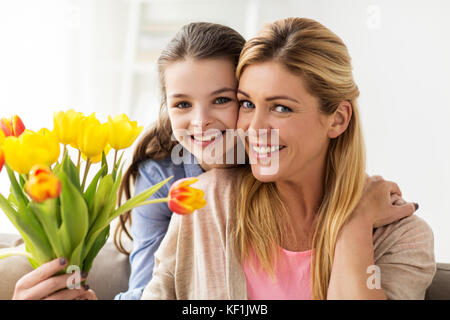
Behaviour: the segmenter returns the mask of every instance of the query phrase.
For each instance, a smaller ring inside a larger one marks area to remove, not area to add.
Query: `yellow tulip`
[[[33,201],[38,202],[42,202],[50,198],[54,198],[58,197],[61,191],[61,183],[59,179],[52,173],[48,167],[40,165],[35,165],[31,170],[29,178],[24,186],[26,191]]]
[[[97,163],[102,161],[102,154],[100,154],[90,159],[90,162],[93,163]],[[103,151],[105,152],[105,155],[106,157],[111,149],[111,147],[108,143]],[[87,157],[83,152],[82,154],[82,158],[86,161],[87,161]]]
[[[60,143],[67,145],[76,145],[77,136],[80,129],[80,127],[83,116],[82,112],[75,112],[72,108],[66,112],[60,111],[54,113],[53,121],[54,125],[53,131],[57,137]]]
[[[108,115],[109,137],[109,143],[113,149],[117,150],[129,148],[142,131],[143,127],[137,125],[137,121],[130,121],[126,114],[121,114],[112,118]]]
[[[100,155],[101,156],[102,152],[105,148],[108,142],[109,131],[107,123],[101,124],[99,120],[95,118],[95,113],[92,113],[90,116],[86,117],[81,121],[80,130],[78,134],[77,140],[77,144],[78,148],[87,158],[92,159]]]
[[[2,169],[5,162],[4,152],[3,149],[3,145],[5,140],[5,136],[2,130],[0,130],[0,173]]]
[[[8,164],[13,170],[22,174],[27,174],[34,165],[39,164],[44,165],[49,167],[58,160],[60,152],[59,142],[54,134],[49,130],[44,128],[38,132],[34,132],[30,130],[26,130],[18,137],[10,136],[5,139],[3,147],[5,155],[5,159]]]

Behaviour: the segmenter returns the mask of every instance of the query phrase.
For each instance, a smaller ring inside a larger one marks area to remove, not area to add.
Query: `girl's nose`
[[[196,128],[202,129],[202,131],[207,128],[210,124],[212,124],[213,120],[207,109],[207,107],[199,106],[198,106],[196,111],[194,113],[193,117],[191,121],[191,125]]]

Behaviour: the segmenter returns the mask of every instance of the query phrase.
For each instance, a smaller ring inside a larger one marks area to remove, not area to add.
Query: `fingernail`
[[[61,266],[66,264],[66,259],[65,258],[61,258],[60,257],[59,262]]]
[[[418,203],[414,203],[415,209],[417,211],[419,207]]]
[[[88,274],[88,272],[84,271],[81,273],[81,277],[83,278],[87,278]]]
[[[89,288],[89,285],[85,284],[81,286],[83,286],[83,287],[86,291],[89,290],[90,286]]]

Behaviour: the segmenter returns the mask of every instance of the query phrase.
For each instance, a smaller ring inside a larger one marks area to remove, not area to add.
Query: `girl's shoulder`
[[[182,164],[184,163],[177,164],[172,161],[170,157],[156,160],[154,159],[148,159],[144,161],[140,164],[138,169],[139,175],[145,177],[150,180],[157,180],[156,182],[163,180],[171,176],[173,176],[172,182],[183,178],[195,176],[200,174],[203,172],[201,168],[198,164]]]

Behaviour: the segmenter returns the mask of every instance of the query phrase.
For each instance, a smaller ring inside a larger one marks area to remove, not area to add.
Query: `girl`
[[[238,127],[248,132],[246,144],[252,168],[214,169],[200,176],[197,187],[205,191],[207,205],[192,215],[173,217],[166,236],[155,254],[154,276],[143,293],[142,299],[419,299],[423,299],[427,288],[433,278],[435,269],[432,231],[422,219],[412,215],[418,206],[411,203],[393,207],[392,202],[401,195],[397,185],[379,178],[370,179],[366,186],[364,145],[356,100],[359,92],[352,75],[350,59],[345,45],[335,34],[311,19],[290,18],[270,24],[244,46],[237,69],[239,80],[238,96],[240,103]],[[268,173],[266,169],[274,158],[278,158],[278,170]],[[271,139],[272,129],[278,129],[278,144],[267,144]]]
[[[158,60],[158,66],[162,100],[158,123],[146,133],[136,146],[131,165],[124,174],[119,199],[123,194],[128,200],[134,181],[136,194],[169,177],[175,176],[151,198],[166,197],[172,183],[181,178],[197,176],[213,167],[227,167],[226,160],[227,152],[234,148],[234,137],[226,134],[226,129],[235,129],[239,110],[236,96],[237,82],[235,76],[235,70],[245,39],[237,32],[229,27],[218,24],[200,22],[184,25],[162,52]],[[133,210],[133,223],[131,223],[131,211],[120,217],[120,224],[114,235],[116,245],[121,252],[128,253],[121,242],[122,232],[133,240],[133,249],[130,255],[131,271],[128,291],[117,295],[114,299],[139,299],[146,284],[151,280],[154,262],[154,255],[168,228],[172,213],[165,202],[137,208]],[[14,297],[18,299],[28,298],[35,299],[47,298],[54,299],[95,299],[95,293],[91,290],[64,290],[54,294],[55,288],[65,288],[67,275],[49,278],[55,273],[55,269],[63,269],[65,265],[61,265],[56,260],[44,265],[27,275],[18,282]],[[128,222],[131,226],[131,235],[127,227]]]
[[[175,176],[152,197],[157,198],[166,197],[171,184],[178,179],[197,176],[215,166],[227,166],[224,160],[228,151],[233,148],[232,137],[224,135],[226,129],[235,129],[238,112],[236,95],[237,83],[234,72],[245,41],[241,35],[232,29],[223,25],[208,23],[191,23],[182,28],[161,54],[158,60],[162,102],[159,122],[140,141],[135,150],[132,163],[125,174],[120,192],[130,199],[132,182],[136,181],[134,192],[137,194],[170,176]],[[115,242],[120,251],[127,253],[121,241],[123,231],[133,242],[133,250],[130,255],[131,271],[128,292],[117,294],[116,299],[139,299],[146,284],[151,280],[154,263],[154,254],[166,233],[172,214],[165,202],[136,208],[132,214],[131,236],[125,224],[131,221],[131,211],[120,217],[121,224],[115,233]],[[173,151],[178,141],[183,148],[182,163],[174,164],[179,155]],[[222,154],[214,154],[213,160],[209,152],[213,144],[222,144]]]

